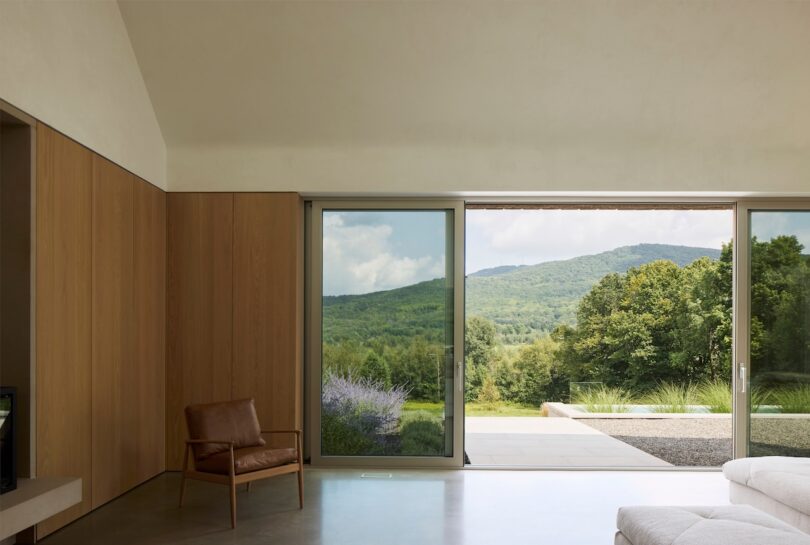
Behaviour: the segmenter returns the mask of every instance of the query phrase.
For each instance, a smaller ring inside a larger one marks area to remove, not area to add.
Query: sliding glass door
[[[463,205],[455,202],[320,202],[313,202],[310,225],[310,370],[310,409],[312,430],[311,455],[314,463],[345,465],[461,466],[463,462],[462,433],[462,394],[463,308]]]
[[[737,448],[737,456],[810,456],[810,208],[783,203],[754,203],[740,205],[738,209],[738,288],[739,312],[737,318]]]

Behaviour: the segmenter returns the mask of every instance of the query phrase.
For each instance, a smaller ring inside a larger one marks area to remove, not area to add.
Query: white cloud
[[[532,264],[548,261],[564,259],[611,250],[618,247],[643,243],[655,243],[718,248],[732,238],[733,216],[731,210],[647,210],[469,210],[466,216],[467,232],[467,273],[482,269],[502,265]]]
[[[397,255],[390,240],[394,229],[388,224],[347,224],[340,213],[332,213],[324,216],[323,261],[323,291],[325,295],[359,294],[396,288],[444,276],[444,256],[413,256]]]

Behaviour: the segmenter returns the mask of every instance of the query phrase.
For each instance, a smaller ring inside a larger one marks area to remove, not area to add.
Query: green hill
[[[466,307],[467,316],[482,316],[494,322],[505,344],[521,344],[552,330],[557,324],[574,322],[577,304],[596,282],[609,273],[622,273],[635,266],[661,259],[671,260],[681,267],[701,257],[719,258],[720,251],[714,249],[655,244],[622,247],[598,254],[528,266],[504,266],[476,272],[467,276]],[[418,334],[436,342],[442,342],[444,313],[444,292],[442,280],[432,280],[397,289],[367,294],[324,297],[324,341],[331,342],[353,339],[362,342],[378,337],[403,338]]]
[[[386,291],[357,295],[327,296],[323,297],[323,338],[325,342],[332,343],[347,340],[353,340],[364,343],[370,339],[383,337],[408,338],[418,335],[424,336],[431,341],[443,343],[445,308],[444,300],[445,296],[444,281],[437,279]]]
[[[548,332],[561,323],[574,324],[577,303],[601,278],[610,273],[625,273],[629,268],[664,258],[682,266],[704,256],[718,260],[721,251],[712,249],[654,244],[622,247],[603,253],[521,267],[497,275],[481,275],[481,271],[467,277],[466,316],[482,316],[494,322],[505,344],[517,344],[529,341],[539,333]]]

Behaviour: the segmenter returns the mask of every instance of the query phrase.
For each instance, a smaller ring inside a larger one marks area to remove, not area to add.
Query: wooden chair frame
[[[299,508],[303,509],[303,460],[301,430],[262,430],[261,435],[274,434],[294,434],[297,453],[297,462],[284,465],[236,475],[235,468],[233,442],[228,440],[200,439],[192,439],[186,440],[180,491],[179,506],[183,506],[187,478],[222,484],[230,487],[231,527],[236,528],[236,485],[246,483],[249,492],[251,482],[280,475],[291,473],[298,473]],[[228,475],[199,471],[188,468],[189,455],[191,448],[194,444],[225,444],[229,446],[230,460],[230,471]]]

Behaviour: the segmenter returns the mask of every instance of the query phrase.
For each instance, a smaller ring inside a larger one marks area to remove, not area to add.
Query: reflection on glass
[[[383,211],[336,210],[323,212],[323,248],[321,454],[327,456],[452,456],[453,330],[452,211],[438,210]]]
[[[456,492],[453,486],[448,486],[442,473],[419,475],[393,475],[381,471],[366,473],[362,479],[355,475],[335,474],[319,482],[320,519],[318,524],[312,524],[317,530],[317,538],[313,540],[324,545],[347,543],[347,524],[351,525],[352,543],[373,543],[384,544],[404,541],[415,544],[459,542],[457,525],[448,524],[450,510],[456,502],[448,497]],[[413,507],[401,510],[392,510],[390,500],[393,496],[401,505],[418,506],[418,520],[414,517]],[[402,541],[390,536],[402,536]]]
[[[780,455],[785,456],[810,456],[810,212],[760,211],[751,213],[751,326],[750,452],[752,456]]]

